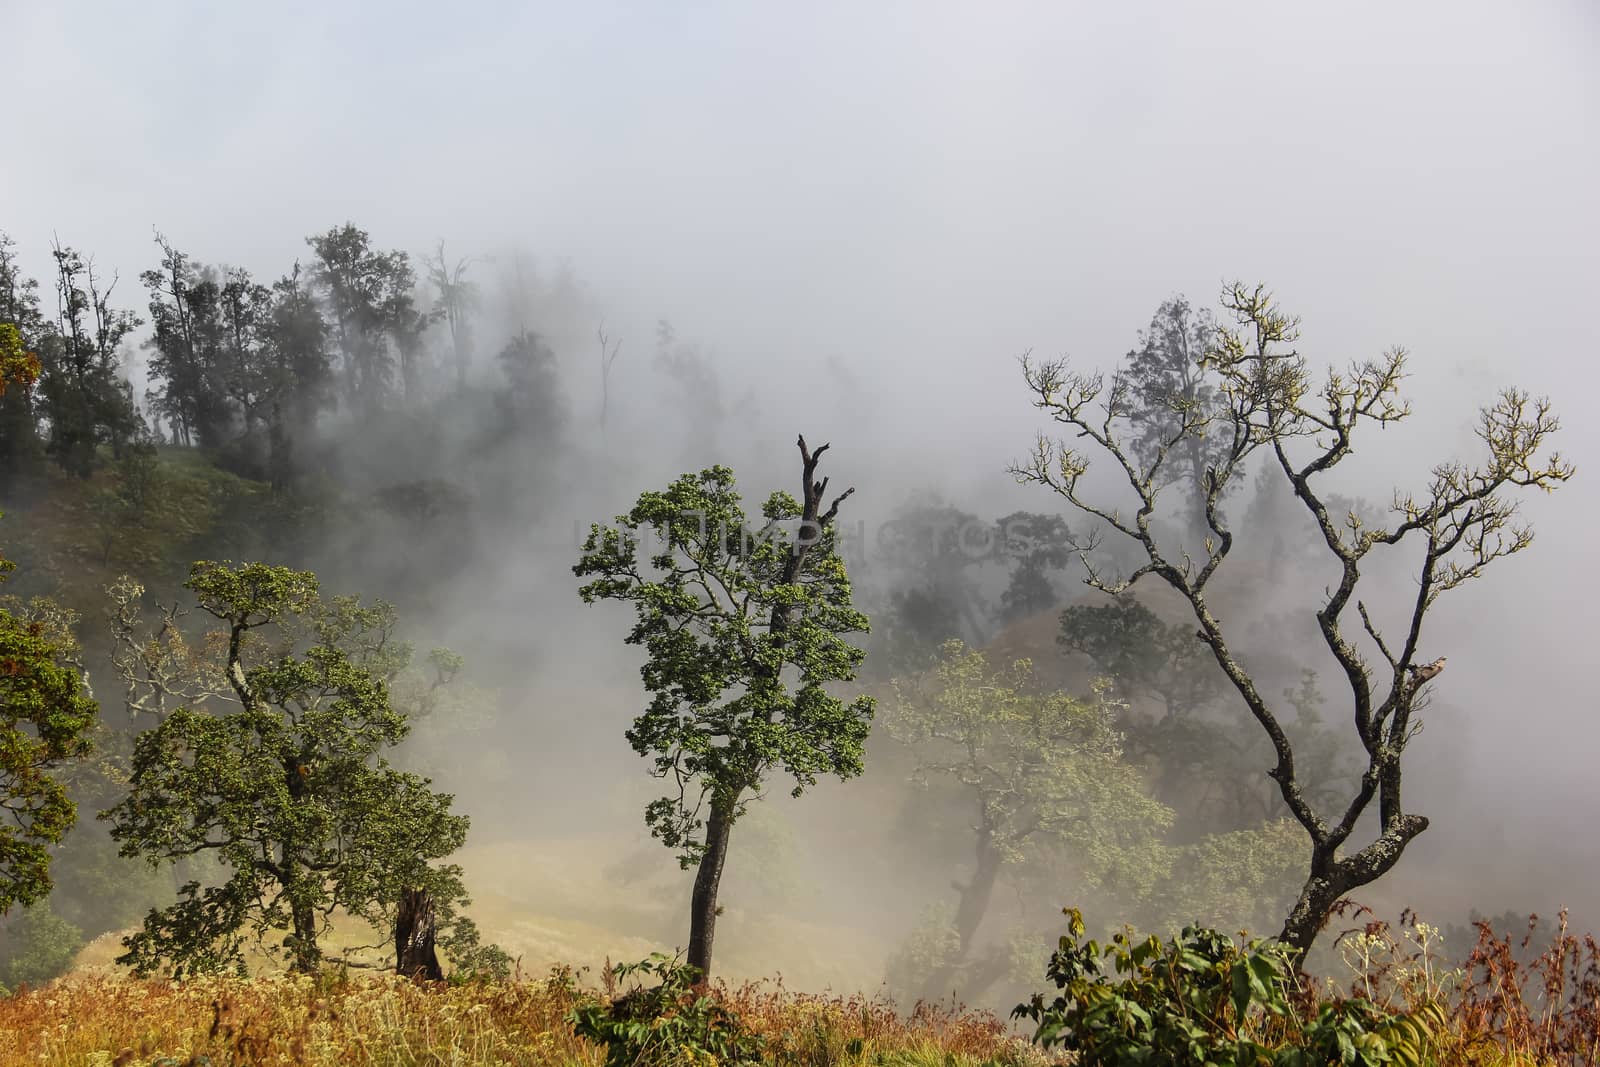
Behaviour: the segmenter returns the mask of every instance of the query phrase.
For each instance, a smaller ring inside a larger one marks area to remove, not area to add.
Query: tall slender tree
[[[848,779],[860,773],[874,702],[868,695],[846,701],[828,693],[829,684],[853,678],[865,654],[846,639],[867,629],[868,619],[852,606],[850,581],[836,547],[834,520],[850,490],[827,502],[828,479],[815,476],[825,445],[811,451],[801,437],[802,498],[776,491],[764,502],[760,529],[751,530],[730,470],[721,466],[679,478],[663,492],[647,492],[612,526],[593,525],[574,573],[589,580],[579,589],[583,601],[614,600],[634,604],[637,620],[626,641],[647,651],[641,674],[652,700],[626,735],[637,753],[653,758],[653,774],[673,782],[673,794],[649,804],[645,819],[656,837],[679,852],[682,865],[696,867],[687,961],[705,977],[710,974],[721,880],[733,827],[774,771],[791,775],[795,797],[825,773]],[[642,553],[641,534],[654,540]]]
[[[141,322],[133,313],[114,309],[110,303],[117,281],[115,274],[109,281],[97,275],[92,260],[57,242],[52,252],[56,267],[57,319],[53,330],[42,339],[39,350],[42,368],[40,384],[41,414],[48,426],[47,450],[67,471],[86,479],[96,466],[98,446],[109,445],[113,455],[120,459],[143,426],[134,404],[131,387],[122,373],[120,344]]]

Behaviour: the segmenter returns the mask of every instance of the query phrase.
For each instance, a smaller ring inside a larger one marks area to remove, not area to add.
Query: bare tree
[[[1339,898],[1389,872],[1429,819],[1402,806],[1402,755],[1418,728],[1419,697],[1444,661],[1417,662],[1426,617],[1441,595],[1480,575],[1488,564],[1528,547],[1533,531],[1518,520],[1511,492],[1521,488],[1555,489],[1574,469],[1546,446],[1559,425],[1548,402],[1509,388],[1480,413],[1476,432],[1488,454],[1480,465],[1441,462],[1421,495],[1395,492],[1388,526],[1331,511],[1320,478],[1348,457],[1357,430],[1399,422],[1411,409],[1398,393],[1406,356],[1400,348],[1314,383],[1306,360],[1290,347],[1298,336],[1298,320],[1281,312],[1266,289],[1234,284],[1223,290],[1222,305],[1233,319],[1200,362],[1215,377],[1222,402],[1213,408],[1185,406],[1145,461],[1132,446],[1137,403],[1126,377],[1071,372],[1065,360],[1021,362],[1036,405],[1115,463],[1138,505],[1131,513],[1084,496],[1088,455],[1041,435],[1029,459],[1012,470],[1020,481],[1046,486],[1138,547],[1144,562],[1115,579],[1098,571],[1088,543],[1077,546],[1091,586],[1114,594],[1153,574],[1188,600],[1204,643],[1269,738],[1277,759],[1269,774],[1312,843],[1307,877],[1279,937],[1303,956]],[[1342,810],[1318,811],[1297,776],[1294,749],[1275,708],[1234,654],[1207,597],[1207,588],[1231,550],[1235,536],[1218,505],[1227,487],[1257,450],[1283,471],[1300,503],[1309,511],[1341,576],[1314,612],[1320,633],[1350,687],[1352,719],[1367,763]],[[1203,475],[1207,534],[1203,557],[1171,556],[1151,528],[1168,461],[1181,462],[1188,438],[1201,435],[1223,443]],[[1364,561],[1379,548],[1420,544],[1415,596],[1386,631],[1356,593]],[[1350,840],[1375,800],[1377,821],[1370,839],[1358,846]],[[1352,633],[1348,609],[1353,602],[1361,630]]]
[[[600,418],[601,428],[603,434],[608,412],[609,386],[609,374],[620,350],[622,339],[618,338],[615,343],[611,343],[603,322],[596,331],[600,350],[600,364],[602,388]]]
[[[442,239],[432,256],[424,260],[429,279],[436,291],[435,311],[443,316],[449,333],[458,389],[464,389],[471,358],[471,314],[479,304],[479,293],[476,285],[466,279],[467,270],[478,260],[472,257],[464,257],[451,262],[446,257]]]

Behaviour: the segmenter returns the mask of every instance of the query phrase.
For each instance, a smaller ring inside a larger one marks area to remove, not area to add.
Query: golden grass
[[[569,979],[559,974],[547,980],[425,987],[389,976],[336,980],[282,975],[250,978],[210,977],[179,983],[135,980],[104,975],[76,975],[0,1001],[0,1067],[48,1064],[90,1067],[266,1065],[601,1065],[605,1051],[576,1037],[565,1019],[578,994]],[[853,1064],[959,1067],[996,1063],[1017,1067],[1048,1062],[991,1014],[923,1008],[905,1018],[883,1002],[865,998],[797,995],[770,984],[718,991],[730,1008],[767,1041],[769,1061],[797,1067],[832,1067]]]

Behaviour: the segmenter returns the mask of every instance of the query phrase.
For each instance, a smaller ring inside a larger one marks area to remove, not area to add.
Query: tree
[[[318,968],[329,917],[338,910],[388,931],[403,893],[410,888],[429,891],[447,925],[464,899],[459,866],[433,864],[463,844],[469,820],[451,813],[452,796],[430,791],[428,779],[393,770],[382,755],[408,733],[407,717],[394,708],[385,679],[410,660],[410,648],[393,640],[394,612],[388,605],[363,606],[352,597],[322,601],[314,574],[256,563],[237,565],[196,562],[187,583],[201,609],[224,623],[225,647],[218,669],[234,695],[226,711],[176,707],[135,742],[129,793],[105,815],[124,856],[144,856],[152,865],[210,853],[228,873],[220,884],[186,883],[175,905],[149,913],[142,931],[126,939],[123,961],[142,974],[169,962],[179,974],[241,966],[245,934],[283,930],[292,969],[306,973]]]
[[[85,692],[78,673],[62,661],[44,626],[0,606],[0,916],[15,904],[30,905],[45,898],[52,887],[49,846],[60,842],[76,820],[76,808],[57,772],[66,764],[87,754],[98,707]],[[15,568],[11,562],[0,558],[0,579]]]
[[[1095,855],[1155,844],[1172,814],[1145,794],[1139,770],[1124,760],[1112,707],[1103,699],[1088,703],[1042,689],[1027,659],[1004,666],[992,665],[984,653],[951,640],[930,670],[909,680],[896,680],[889,733],[917,753],[913,780],[925,787],[939,780],[955,784],[970,803],[975,861],[971,878],[955,886],[960,896],[954,919],[955,956],[927,978],[924,996],[943,996],[956,973],[976,965],[982,976],[967,974],[962,996],[973,997],[1001,974],[973,956],[976,939],[1003,867],[1019,863],[1045,846],[1062,847],[1091,868]]]
[[[1179,720],[1222,697],[1228,684],[1203,645],[1195,641],[1191,630],[1178,625],[1164,623],[1147,607],[1131,597],[1122,597],[1101,605],[1075,604],[1061,613],[1058,643],[1069,649],[1086,654],[1106,673],[1131,693],[1155,695],[1162,701],[1166,720]]]
[[[459,259],[452,263],[446,259],[443,241],[439,241],[433,256],[425,262],[429,280],[436,291],[435,314],[442,316],[449,333],[457,390],[464,390],[472,356],[471,314],[479,306],[480,296],[477,285],[466,279],[466,273],[475,260],[469,257]]]
[[[1533,532],[1516,520],[1515,489],[1552,489],[1572,476],[1573,468],[1547,448],[1559,424],[1547,402],[1510,388],[1480,412],[1476,433],[1488,454],[1477,466],[1453,461],[1434,467],[1425,492],[1397,493],[1388,525],[1369,525],[1358,516],[1337,517],[1328,506],[1321,479],[1352,454],[1352,441],[1361,431],[1398,422],[1410,413],[1398,392],[1406,357],[1400,348],[1314,383],[1306,360],[1289,347],[1298,336],[1298,321],[1284,314],[1264,289],[1232,284],[1221,301],[1233,318],[1204,360],[1220,380],[1216,409],[1186,408],[1164,437],[1152,464],[1139,461],[1131,443],[1138,431],[1136,398],[1126,377],[1072,372],[1064,360],[1022,363],[1036,405],[1110,459],[1126,483],[1131,516],[1113,503],[1086,496],[1087,454],[1041,436],[1029,460],[1013,469],[1020,480],[1046,486],[1138,547],[1145,561],[1121,578],[1100,573],[1084,553],[1089,585],[1114,594],[1151,575],[1163,581],[1186,600],[1198,625],[1197,639],[1206,646],[1272,744],[1276,760],[1270,774],[1288,808],[1311,840],[1307,877],[1279,935],[1297,954],[1306,952],[1339,897],[1386,874],[1429,821],[1402,803],[1402,758],[1416,730],[1428,682],[1417,673],[1425,620],[1443,594],[1472,580],[1497,560],[1527,548]],[[1315,613],[1319,633],[1349,686],[1351,719],[1366,764],[1343,809],[1325,813],[1308,799],[1278,703],[1268,699],[1229,645],[1229,634],[1207,600],[1208,587],[1234,545],[1234,533],[1218,505],[1229,482],[1257,451],[1280,468],[1315,523],[1340,577],[1325,592]],[[1165,466],[1197,435],[1226,443],[1202,474],[1208,539],[1201,557],[1171,558],[1151,530],[1160,492],[1169,482]],[[1364,566],[1384,549],[1415,545],[1420,555],[1413,598],[1392,608],[1399,625],[1379,626],[1382,602],[1372,608],[1356,595]],[[1376,834],[1362,845],[1351,839],[1376,800]],[[1352,633],[1347,612],[1353,602],[1361,630]]]
[[[1073,560],[1071,531],[1060,516],[1018,511],[1001,518],[997,523],[1000,549],[1010,570],[1008,585],[1001,595],[997,618],[1003,622],[1015,622],[1049,610],[1059,602],[1060,594],[1050,576],[1066,568]]]
[[[148,364],[154,384],[148,397],[152,410],[170,423],[173,441],[184,446],[199,444],[216,448],[227,431],[228,413],[219,377],[222,339],[220,288],[211,272],[201,272],[184,253],[174,248],[159,232],[154,237],[163,254],[160,268],[143,272],[140,277],[150,294],[149,310],[152,334],[146,345],[153,353]]]
[[[332,403],[332,375],[327,347],[328,327],[303,279],[298,261],[289,273],[273,284],[269,320],[264,329],[264,339],[268,353],[265,406],[269,437],[268,462],[270,481],[275,492],[287,489],[298,470],[294,445],[310,435],[318,414]]]
[[[750,531],[731,470],[720,466],[680,477],[663,492],[647,492],[612,526],[593,525],[574,573],[590,580],[578,591],[586,604],[608,599],[634,604],[638,619],[625,641],[646,649],[642,678],[653,698],[626,735],[635,752],[653,758],[653,774],[673,781],[676,794],[650,803],[645,822],[665,845],[679,850],[683,867],[696,866],[687,962],[705,977],[710,971],[720,882],[733,826],[775,770],[793,777],[795,797],[826,773],[846,779],[860,774],[874,703],[867,695],[846,701],[828,694],[827,684],[851,679],[865,656],[845,636],[866,632],[869,620],[852,606],[851,584],[835,544],[834,519],[849,490],[824,506],[828,480],[814,477],[826,444],[811,452],[801,437],[802,499],[775,491],[762,506],[762,527]],[[640,532],[655,538],[651,552],[640,557]]]
[[[601,388],[600,426],[603,435],[609,408],[609,378],[611,370],[619,354],[622,343],[621,337],[612,343],[603,323],[597,329],[596,334],[599,345]]]
[[[39,309],[36,282],[20,275],[14,250],[15,244],[9,236],[0,231],[0,473],[13,479],[34,466],[40,454],[35,391],[42,369],[36,350],[44,333],[44,321]]]
[[[92,262],[73,249],[56,244],[52,252],[57,268],[57,321],[53,330],[42,339],[39,350],[42,367],[40,391],[42,420],[50,427],[46,449],[70,473],[86,479],[96,467],[98,445],[108,443],[117,459],[143,428],[127,381],[121,376],[119,345],[141,323],[132,313],[114,310],[109,303],[117,281],[115,276],[103,287]]]
[[[323,290],[333,317],[335,339],[343,358],[344,388],[353,405],[368,416],[381,409],[393,391],[397,350],[404,399],[411,400],[417,387],[416,364],[421,335],[431,318],[414,307],[415,274],[405,252],[378,252],[372,248],[368,233],[348,223],[307,239],[317,256],[311,280]]]
[[[958,638],[979,644],[985,639],[992,616],[974,573],[997,556],[997,530],[993,525],[931,494],[911,499],[899,507],[883,529],[877,543],[886,569],[898,577],[889,612],[898,648],[895,658],[906,664],[924,665],[947,639]]]
[[[1199,540],[1207,535],[1205,473],[1223,459],[1227,444],[1224,435],[1208,435],[1203,431],[1220,413],[1221,395],[1219,384],[1202,363],[1202,358],[1213,346],[1218,328],[1209,310],[1194,311],[1185,297],[1179,294],[1161,303],[1148,328],[1139,334],[1139,346],[1128,353],[1123,373],[1133,406],[1130,419],[1129,453],[1147,468],[1160,469],[1162,484],[1180,484],[1188,501],[1188,529]],[[1224,483],[1220,492],[1225,493],[1237,483]],[[1175,453],[1170,459],[1163,454],[1169,450]]]

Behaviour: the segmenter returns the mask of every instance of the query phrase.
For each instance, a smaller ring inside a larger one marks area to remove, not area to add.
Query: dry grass
[[[0,1001],[0,1067],[47,1064],[134,1067],[222,1067],[226,1065],[581,1065],[602,1067],[605,1050],[575,1036],[567,1015],[584,996],[616,997],[618,988],[581,991],[570,970],[559,967],[546,979],[428,988],[394,978],[217,977],[174,983],[83,972]],[[1349,980],[1305,991],[1311,1002],[1332,997],[1362,997],[1402,1012],[1437,1006],[1445,1021],[1430,1033],[1426,1062],[1454,1067],[1600,1066],[1600,942],[1568,932],[1564,915],[1547,947],[1479,925],[1478,942],[1464,968],[1441,961],[1438,931],[1408,915],[1397,925],[1373,921],[1340,934],[1334,946],[1349,967]],[[778,980],[715,988],[724,1006],[764,1040],[764,1060],[777,1067],[1048,1067],[1051,1062],[993,1013],[920,1004],[909,1016],[879,997],[794,994]]]
[[[566,973],[544,980],[427,988],[391,977],[320,981],[305,977],[207,978],[181,983],[143,981],[100,975],[79,975],[0,1001],[0,1067],[47,1064],[184,1067],[254,1065],[588,1065],[603,1064],[604,1051],[576,1037],[565,1018],[579,994]],[[988,1063],[1020,1067],[1048,1062],[991,1014],[924,1008],[905,1018],[880,1000],[796,995],[768,983],[719,992],[729,1006],[766,1039],[770,1060],[795,1067],[842,1067],[849,1064],[962,1067]]]

